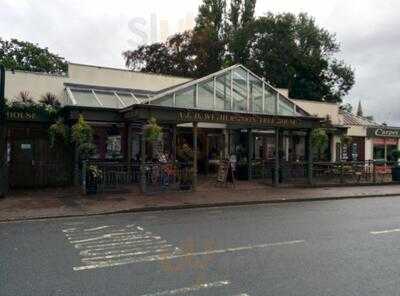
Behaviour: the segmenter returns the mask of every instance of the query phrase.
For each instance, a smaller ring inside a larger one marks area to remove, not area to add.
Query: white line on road
[[[170,260],[175,259],[194,256],[199,256],[228,253],[265,248],[277,246],[290,245],[305,243],[305,240],[296,240],[292,241],[252,245],[223,249],[211,250],[200,252],[186,253],[166,255],[167,256],[157,255],[140,258],[129,258],[125,259],[108,261],[104,261],[94,264],[83,266],[73,267],[73,271],[79,271],[100,268],[125,265],[127,264],[136,263],[158,261]]]
[[[387,234],[391,233],[400,232],[400,229],[390,229],[390,230],[374,231],[369,232],[374,235]]]
[[[109,225],[111,226],[102,226],[93,228],[85,229],[84,230],[85,232],[89,232],[101,230],[108,228],[115,227],[114,225]]]
[[[161,296],[170,295],[185,294],[197,291],[204,289],[207,289],[219,287],[226,286],[230,284],[230,281],[217,281],[219,282],[214,282],[196,285],[195,285],[191,287],[179,288],[179,289],[163,291],[154,293],[147,294],[141,295],[144,296]]]

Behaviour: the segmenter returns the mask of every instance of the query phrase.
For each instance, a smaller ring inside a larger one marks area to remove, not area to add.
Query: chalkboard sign
[[[234,176],[231,162],[227,161],[220,161],[218,169],[217,178],[217,183],[223,184],[227,184],[229,182],[233,184],[234,184],[235,179]]]

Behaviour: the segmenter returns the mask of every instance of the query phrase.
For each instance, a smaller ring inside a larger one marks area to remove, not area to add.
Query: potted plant
[[[160,140],[162,136],[162,128],[158,125],[157,120],[153,117],[151,117],[148,122],[148,123],[145,128],[145,136],[148,141],[153,142]]]
[[[395,181],[400,181],[400,166],[399,162],[400,156],[400,150],[396,150],[392,152],[392,155],[395,161],[395,163],[392,169],[392,180]]]
[[[86,194],[89,195],[93,195],[97,193],[98,189],[98,185],[103,175],[103,172],[99,169],[97,165],[90,165],[87,169],[86,189]]]
[[[311,143],[313,148],[313,152],[314,152],[318,161],[320,161],[324,159],[324,153],[329,143],[329,139],[325,129],[319,128],[318,129],[314,129],[311,133]]]

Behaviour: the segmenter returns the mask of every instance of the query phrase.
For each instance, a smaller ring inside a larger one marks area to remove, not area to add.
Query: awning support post
[[[307,155],[306,153],[307,159],[307,174],[308,182],[311,186],[313,183],[313,156],[312,145],[311,134],[312,130],[311,129],[307,131],[306,138],[306,147]]]
[[[195,191],[197,187],[197,170],[198,172],[197,163],[198,145],[198,124],[197,122],[193,122],[193,190]]]
[[[145,193],[146,189],[146,170],[145,166],[146,158],[146,141],[145,132],[144,127],[140,136],[141,153],[140,158],[140,186],[143,193]]]
[[[277,187],[279,184],[280,167],[279,150],[280,129],[276,127],[275,132],[275,155],[274,168],[273,181],[273,185]]]

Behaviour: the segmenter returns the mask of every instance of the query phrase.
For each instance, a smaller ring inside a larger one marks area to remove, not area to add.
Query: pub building
[[[230,160],[235,167],[238,179],[253,179],[261,173],[255,167],[260,166],[262,171],[272,173],[271,181],[276,185],[279,181],[279,174],[272,174],[284,163],[304,163],[304,180],[312,182],[311,130],[317,128],[324,127],[341,134],[345,129],[337,128],[324,118],[313,115],[264,80],[241,65],[236,65],[199,79],[192,79],[70,63],[67,75],[54,75],[16,71],[6,71],[5,97],[10,101],[18,100],[22,92],[37,101],[47,93],[53,94],[62,104],[61,114],[66,125],[71,126],[82,116],[94,130],[94,142],[97,148],[93,160],[119,163],[138,164],[141,176],[146,163],[158,161],[161,155],[169,161],[179,160],[179,152],[185,144],[193,150],[193,178],[195,186],[199,176],[210,176],[215,174],[221,160]],[[76,152],[71,144],[50,149],[48,131],[51,122],[41,114],[14,112],[7,113],[7,147],[8,183],[11,188],[52,186],[79,182]],[[146,142],[144,131],[150,118],[155,118],[162,129],[163,139],[157,144]]]

